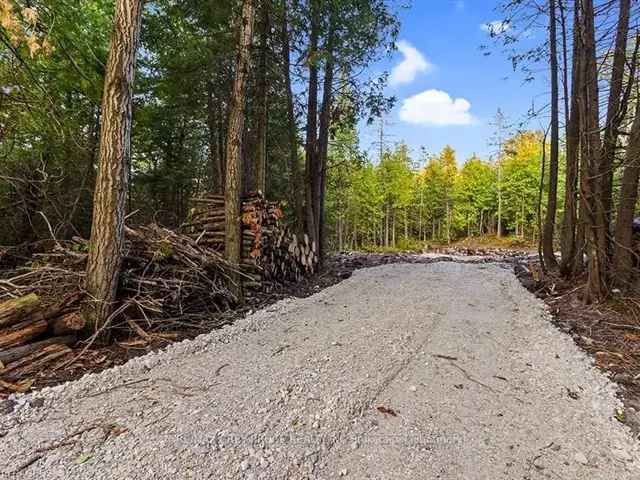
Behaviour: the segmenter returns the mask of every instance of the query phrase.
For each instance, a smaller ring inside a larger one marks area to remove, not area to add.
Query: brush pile
[[[116,309],[108,325],[115,339],[127,343],[135,336],[135,342],[149,344],[178,339],[177,332],[197,332],[211,329],[219,323],[220,313],[230,308],[236,301],[229,287],[233,269],[216,251],[196,243],[188,237],[155,225],[126,229],[126,244]],[[56,242],[50,251],[32,253],[28,262],[10,269],[0,270],[0,390],[23,391],[29,388],[38,372],[43,368],[65,363],[75,355],[71,349],[86,326],[80,311],[82,303],[88,301],[82,289],[88,246],[86,241],[78,238],[71,242]],[[16,263],[4,258],[6,264]]]
[[[233,294],[234,267],[223,258],[225,234],[224,201],[218,194],[195,199],[190,223],[179,233],[154,225],[125,229],[126,240],[115,309],[106,326],[115,342],[122,347],[141,349],[179,339],[187,334],[208,331],[228,321],[225,315],[237,301]],[[83,290],[89,245],[85,239],[75,238],[70,241],[41,241],[36,244],[0,251],[0,392],[25,391],[42,379],[42,372],[77,364],[80,354],[84,353],[87,343],[78,348],[78,340],[88,329],[81,311],[82,306],[91,301]],[[300,281],[303,276],[313,273],[317,264],[316,248],[306,235],[299,237],[288,230],[282,222],[283,212],[277,203],[266,201],[260,193],[245,198],[242,211],[243,255],[240,276],[245,288],[267,292],[288,281]]]
[[[268,291],[275,285],[288,281],[300,281],[303,276],[314,273],[318,261],[315,243],[309,241],[308,235],[299,236],[289,231],[282,222],[283,214],[278,202],[268,202],[260,192],[244,197],[242,205],[242,235],[243,239],[242,260],[242,269],[245,278],[244,287]],[[192,199],[193,205],[190,221],[183,226],[183,231],[199,245],[204,245],[219,252],[224,252],[225,232],[225,212],[223,195],[208,194],[203,197]]]

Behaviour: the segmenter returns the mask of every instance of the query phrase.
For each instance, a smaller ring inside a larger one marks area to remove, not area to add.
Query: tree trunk
[[[579,0],[575,0],[573,34],[573,51],[571,81],[571,99],[566,128],[566,157],[565,198],[561,234],[561,248],[562,258],[560,268],[561,273],[565,276],[569,276],[575,272],[577,264],[581,263],[582,249],[576,249],[577,221],[577,200],[580,141],[580,119],[579,96],[581,89],[581,58],[579,14]]]
[[[451,211],[448,199],[447,198],[446,207],[446,230],[447,244],[450,244],[451,242],[450,219],[451,221]]]
[[[583,41],[582,46],[584,50],[582,93],[580,98],[581,106],[581,139],[583,167],[581,174],[581,182],[583,209],[584,214],[586,251],[588,259],[588,281],[584,300],[588,302],[602,300],[607,295],[607,247],[606,243],[607,235],[605,229],[609,228],[604,222],[601,192],[598,176],[599,171],[598,162],[600,149],[598,75],[597,66],[593,0],[582,0],[581,31]]]
[[[627,109],[621,103],[627,55],[627,38],[629,30],[631,0],[620,0],[618,23],[614,50],[609,92],[606,121],[599,159],[599,176],[601,184],[602,206],[606,224],[606,236],[610,235],[611,214],[613,206],[612,194],[613,190],[613,174],[616,149],[620,127]],[[606,242],[608,247],[610,242]]]
[[[282,61],[283,74],[285,82],[285,89],[287,104],[288,139],[289,143],[288,162],[289,171],[290,189],[291,195],[290,200],[292,204],[297,224],[296,229],[299,233],[303,231],[305,223],[303,197],[304,185],[300,170],[298,156],[298,142],[297,127],[295,115],[290,66],[290,46],[289,31],[287,15],[287,0],[283,0],[282,5],[282,29],[281,33],[282,51],[283,56]]]
[[[87,267],[86,289],[91,299],[82,309],[87,321],[87,330],[92,333],[100,331],[105,325],[112,311],[115,300],[121,266],[130,155],[130,145],[132,114],[132,103],[136,53],[139,41],[143,4],[142,0],[119,0],[116,5],[113,34],[107,62],[102,103],[102,121],[100,134],[99,165],[94,196],[93,221]]]
[[[497,177],[498,202],[497,219],[497,223],[496,234],[497,238],[501,238],[502,234],[502,172],[501,161],[500,157],[502,154],[501,150],[498,152],[497,167]]]
[[[390,210],[388,201],[386,205],[385,218],[385,230],[384,245],[385,247],[389,247],[389,222]]]
[[[408,214],[408,207],[404,212],[404,238],[408,240],[409,236]]]
[[[557,203],[558,167],[559,159],[559,87],[556,20],[556,0],[549,0],[549,32],[551,83],[551,127],[549,173],[549,183],[547,205],[542,244],[544,260],[547,268],[554,270],[558,267],[554,251],[554,238]]]
[[[638,195],[638,186],[640,175],[640,107],[638,107],[631,131],[622,180],[615,232],[614,269],[614,277],[617,286],[626,290],[630,287],[632,278],[634,258],[636,254],[634,250],[632,224],[634,217]]]
[[[325,224],[325,202],[328,156],[331,116],[333,100],[333,85],[335,61],[333,54],[335,39],[334,15],[331,15],[331,25],[324,51],[327,58],[325,66],[325,71],[323,87],[323,97],[320,117],[317,168],[318,166],[317,181],[317,196],[315,208],[317,229],[317,243],[319,251],[319,260],[321,264],[324,260],[326,243]]]
[[[74,335],[68,335],[70,336],[53,337],[40,341],[21,346],[0,350],[0,362],[6,365],[9,363],[14,362],[43,348],[52,345],[72,345],[77,341],[77,337]]]
[[[395,210],[392,215],[392,233],[391,231],[392,239],[392,247],[396,248],[396,217]]]
[[[306,178],[306,210],[307,232],[311,239],[317,243],[317,231],[318,225],[316,224],[317,212],[314,211],[317,195],[318,149],[318,57],[318,42],[320,26],[320,14],[318,0],[311,0],[311,28],[309,49],[307,61],[309,65],[309,80],[307,110],[306,139],[306,160],[305,164]]]
[[[270,26],[270,4],[271,0],[262,0],[261,10],[262,16],[260,38],[260,55],[257,91],[258,112],[257,139],[254,164],[255,178],[255,188],[262,192],[266,191],[267,149],[268,107],[267,84],[267,67],[268,45]]]
[[[241,220],[241,192],[243,187],[242,160],[242,144],[244,129],[244,116],[246,85],[250,67],[250,53],[252,42],[254,15],[253,0],[243,0],[236,55],[235,76],[230,102],[229,122],[227,131],[226,152],[225,212],[225,253],[227,258],[231,263],[239,268],[241,263],[242,245]],[[233,289],[238,301],[242,302],[242,289],[240,276],[236,273],[232,279],[234,285]]]
[[[217,134],[218,124],[216,102],[214,95],[214,86],[212,81],[207,82],[207,118],[208,136],[209,156],[210,164],[212,169],[213,183],[213,190],[215,193],[222,194],[224,189],[224,165],[222,156],[220,153],[219,138]]]
[[[218,103],[216,111],[218,120],[217,121],[217,147],[218,145],[217,165],[216,169],[219,176],[219,184],[218,186],[220,194],[224,193],[225,180],[226,174],[226,155],[227,147],[226,142],[227,138],[228,114],[228,109],[222,106]]]

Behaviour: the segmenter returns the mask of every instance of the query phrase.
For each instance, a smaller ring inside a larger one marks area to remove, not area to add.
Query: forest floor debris
[[[625,406],[626,410],[619,413],[618,418],[631,427],[637,438],[640,438],[640,302],[638,298],[626,297],[615,291],[611,300],[604,303],[587,305],[582,298],[586,277],[582,279],[567,281],[557,275],[543,274],[537,261],[527,264],[520,264],[516,269],[516,274],[525,287],[545,301],[552,315],[551,320],[558,328],[572,337],[576,344],[589,353],[593,358],[596,366],[604,372],[620,386],[618,393]],[[578,392],[568,392],[569,396],[575,396]]]
[[[224,321],[220,314],[229,310],[236,300],[229,287],[233,267],[216,251],[198,245],[187,237],[156,225],[126,228],[126,244],[118,294],[118,305],[106,326],[114,339],[114,345],[106,349],[92,349],[93,337],[81,344],[76,341],[86,325],[80,311],[83,302],[90,301],[83,289],[87,244],[82,239],[39,246],[40,251],[20,252],[8,249],[3,251],[0,259],[4,264],[0,274],[0,393],[28,391],[31,387],[49,385],[48,374],[53,375],[55,384],[61,379],[71,378],[87,370],[106,368],[118,359],[117,351],[128,352],[163,345],[183,337],[186,333],[207,331]]]

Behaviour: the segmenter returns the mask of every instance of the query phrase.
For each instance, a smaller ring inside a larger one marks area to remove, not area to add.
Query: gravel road
[[[283,301],[224,329],[169,348],[166,352],[142,357],[119,367],[0,405],[0,459],[0,478],[41,479],[335,479],[548,479],[626,480],[640,478],[640,452],[628,429],[615,420],[615,388],[565,334],[560,333],[546,320],[544,305],[524,289],[508,269],[493,265],[434,264],[428,265],[391,265],[358,271],[351,278],[308,298]]]

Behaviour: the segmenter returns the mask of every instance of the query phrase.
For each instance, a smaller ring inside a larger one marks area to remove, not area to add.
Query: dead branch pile
[[[260,192],[244,197],[242,208],[243,259],[242,268],[245,275],[245,287],[251,288],[268,289],[273,285],[288,281],[299,281],[305,275],[314,273],[318,262],[315,243],[310,242],[307,235],[299,236],[291,232],[282,222],[283,214],[278,202],[268,202]],[[199,245],[204,245],[220,252],[224,252],[225,230],[224,196],[215,194],[208,194],[203,197],[193,199],[193,206],[190,220],[183,226],[183,230]]]
[[[128,340],[132,335],[148,343],[177,338],[175,331],[193,331],[204,330],[215,326],[218,314],[231,306],[236,301],[229,288],[233,269],[216,251],[198,244],[188,237],[155,225],[126,229],[126,247],[118,294],[118,304],[109,326],[117,338]],[[86,328],[80,310],[82,303],[90,301],[82,291],[88,244],[80,238],[72,242],[55,242],[55,247],[49,252],[34,254],[30,262],[14,269],[0,271],[0,390],[23,391],[30,387],[34,377],[43,367],[67,362],[80,332]]]

